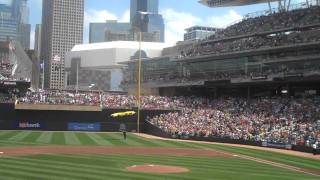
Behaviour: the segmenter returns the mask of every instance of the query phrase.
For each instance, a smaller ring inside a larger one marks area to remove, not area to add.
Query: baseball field
[[[0,131],[0,179],[60,179],[108,179],[112,180],[125,179],[133,179],[142,180],[149,179],[190,180],[197,179],[201,180],[208,179],[243,179],[248,180],[257,179],[261,180],[272,179],[320,179],[320,160],[318,156],[314,157],[310,155],[290,154],[282,152],[278,152],[210,143],[183,142],[179,141],[151,138],[130,133],[125,141],[120,133],[99,133],[77,132],[51,132],[29,131]]]

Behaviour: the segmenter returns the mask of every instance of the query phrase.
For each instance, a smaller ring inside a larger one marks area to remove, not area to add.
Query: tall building
[[[27,0],[12,0],[10,1],[0,2],[0,41],[12,40],[16,40],[17,41],[21,44],[24,49],[29,49],[30,47],[30,36],[31,26],[29,23],[29,9],[27,5]]]
[[[34,47],[35,53],[37,58],[40,59],[41,49],[41,24],[37,24],[35,30],[35,38]]]
[[[44,65],[45,71],[45,78],[44,86],[45,88],[56,89],[64,88],[64,69],[65,53],[71,50],[75,44],[83,44],[83,33],[84,11],[84,0],[43,0],[42,17],[42,24],[41,47],[41,59],[45,61]]]
[[[17,26],[18,22],[15,19],[12,14],[12,10],[10,4],[0,4],[0,42],[4,42],[8,40],[16,40],[17,38]]]
[[[163,16],[158,13],[159,5],[159,1],[157,0],[131,0],[130,18],[130,22],[134,31],[140,31],[145,33],[154,34],[159,34],[159,38],[155,41],[157,42],[164,42],[165,40],[165,30]]]
[[[209,27],[199,26],[195,26],[191,27],[186,29],[185,28],[186,32],[184,35],[184,41],[190,41],[201,40],[209,38],[210,36],[215,34],[218,30],[221,30],[218,28]]]
[[[18,36],[17,41],[20,42],[22,47],[27,50],[30,49],[30,40],[31,28],[31,24],[20,24],[18,27]]]
[[[149,42],[164,42],[164,38],[165,34],[164,35],[165,28],[163,19],[161,15],[157,14],[153,14],[141,12],[138,12],[135,17],[134,20],[132,27],[133,31],[142,31],[144,35],[145,34],[153,35],[153,36],[152,40],[149,40]],[[145,39],[147,38],[142,38]]]
[[[24,49],[30,49],[30,38],[31,28],[31,24],[29,24],[29,10],[27,2],[27,0],[14,0],[13,3],[14,11],[17,13],[16,16],[18,20],[18,34],[17,41],[19,41]]]
[[[38,80],[38,85],[41,85],[41,88],[44,86],[42,85],[44,76],[43,77],[43,62],[40,57],[41,53],[41,24],[37,24],[35,30],[35,35],[34,40],[35,38],[34,45],[34,52],[35,58],[39,65],[38,68],[39,70],[38,75],[39,73]],[[40,65],[41,63],[42,65]],[[39,67],[40,66],[40,69]]]
[[[153,14],[158,14],[159,4],[159,0],[131,0],[130,7],[130,22],[134,22],[133,21],[137,12],[147,12]]]
[[[122,23],[118,22],[115,20],[109,21],[111,20],[108,20],[104,23],[90,23],[89,30],[89,43],[95,43],[113,41],[123,40],[121,41],[129,40],[127,36],[127,34],[129,34],[131,27],[130,23]]]

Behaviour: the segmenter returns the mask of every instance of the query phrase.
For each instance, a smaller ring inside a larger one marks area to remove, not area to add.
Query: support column
[[[271,14],[272,12],[272,10],[270,1],[268,1],[269,11]]]
[[[287,7],[287,11],[290,11],[291,1],[292,0],[289,0],[288,3]]]
[[[281,0],[278,0],[278,9],[280,13],[282,10],[282,5]]]
[[[219,96],[219,90],[217,86],[214,90],[214,99],[217,99]]]

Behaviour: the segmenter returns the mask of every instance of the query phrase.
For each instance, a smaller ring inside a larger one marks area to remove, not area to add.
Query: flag
[[[56,63],[61,63],[61,57],[59,55],[55,55],[53,58],[53,61]]]
[[[40,70],[43,70],[44,68],[44,63],[41,63],[40,66]]]
[[[13,44],[12,43],[11,41],[9,44],[9,50],[11,51],[15,51],[15,48]]]

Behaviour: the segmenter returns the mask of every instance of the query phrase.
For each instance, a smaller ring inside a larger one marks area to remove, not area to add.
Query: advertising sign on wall
[[[101,124],[99,123],[68,123],[68,130],[73,131],[100,131],[101,129]]]
[[[292,149],[292,145],[290,144],[275,143],[271,143],[266,141],[263,141],[262,144],[263,147],[270,147],[274,148],[287,149]]]
[[[31,130],[36,129],[44,129],[44,124],[42,122],[38,122],[22,121],[18,121],[14,124],[14,128],[19,129],[27,129]]]

